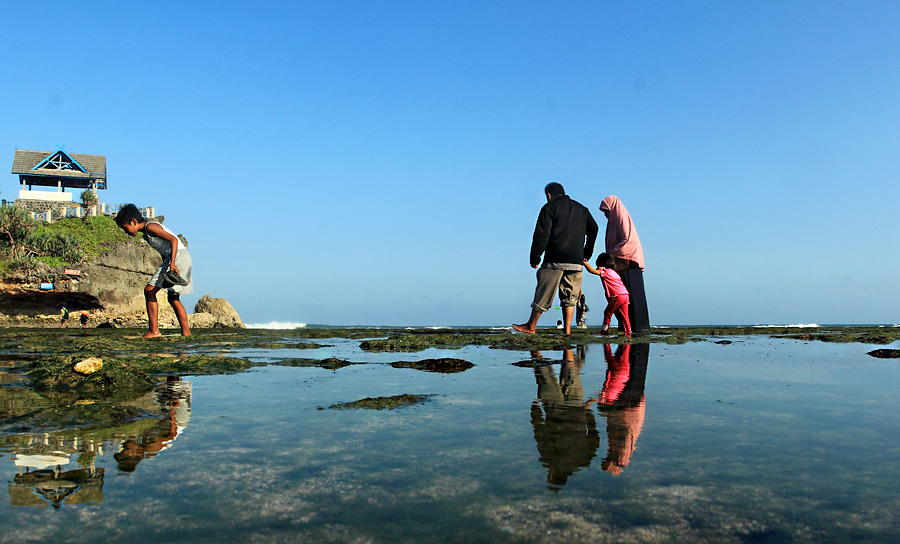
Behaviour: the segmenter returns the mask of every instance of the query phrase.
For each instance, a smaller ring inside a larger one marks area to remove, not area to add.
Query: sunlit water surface
[[[148,425],[89,433],[0,435],[0,469],[9,483],[8,499],[0,502],[1,542],[673,542],[896,542],[900,536],[899,363],[867,356],[871,345],[814,343],[754,337],[723,344],[703,342],[680,345],[588,346],[579,350],[530,353],[476,347],[405,354],[370,354],[359,350],[357,341],[335,339],[319,350],[244,350],[234,355],[274,363],[287,357],[340,358],[359,363],[335,370],[270,365],[234,375],[184,378],[139,401],[158,416]],[[389,363],[441,357],[462,358],[476,365],[468,371],[446,374],[391,367]],[[329,408],[338,403],[403,394],[431,395],[426,402],[389,410]]]

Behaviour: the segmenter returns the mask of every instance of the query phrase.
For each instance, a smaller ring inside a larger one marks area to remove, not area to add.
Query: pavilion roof
[[[68,153],[60,149],[52,152],[16,149],[12,167],[12,174],[18,174],[20,178],[38,185],[43,177],[49,184],[52,180],[63,179],[71,179],[74,186],[82,186],[90,180],[98,180],[105,189],[106,171],[106,157],[102,155],[95,155]],[[51,182],[56,185],[56,180]]]

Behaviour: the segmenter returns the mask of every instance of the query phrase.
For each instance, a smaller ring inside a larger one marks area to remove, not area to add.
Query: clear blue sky
[[[630,210],[643,242],[651,319],[655,324],[900,323],[900,1],[419,2],[51,2],[10,0],[3,7],[0,149],[11,166],[15,148],[107,155],[109,188],[99,195],[104,202],[154,205],[174,231],[186,234],[195,265],[195,294],[185,300],[190,309],[201,294],[229,299],[247,323],[278,321],[331,324],[504,325],[527,319],[535,276],[527,261],[531,237],[546,182],[558,181],[606,227],[598,206],[604,197],[617,194]],[[587,276],[585,290],[593,304],[588,323],[599,324],[603,302],[599,278]],[[0,185],[3,198],[16,198],[18,179],[10,174]],[[541,324],[556,323],[550,311]]]

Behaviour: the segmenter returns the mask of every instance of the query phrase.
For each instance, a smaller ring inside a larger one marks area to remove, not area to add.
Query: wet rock
[[[476,366],[472,363],[461,359],[451,358],[440,358],[438,359],[427,359],[419,361],[400,361],[392,363],[391,366],[395,368],[411,368],[428,372],[451,373],[462,372]]]
[[[316,359],[299,358],[287,359],[273,363],[272,364],[280,366],[303,367],[317,367],[332,370],[337,370],[344,367],[355,364],[359,364],[334,357],[330,357],[322,360]]]
[[[84,375],[93,374],[102,368],[103,364],[101,359],[92,357],[81,360],[74,365],[73,370],[77,373]]]
[[[878,358],[900,358],[900,350],[896,349],[877,349],[872,351],[868,352],[868,355]]]
[[[405,394],[387,397],[369,397],[352,402],[335,404],[330,406],[331,409],[370,409],[379,410],[401,408],[407,406],[423,403],[429,400],[432,395],[422,395]]]
[[[246,327],[235,310],[225,299],[219,298],[214,298],[208,295],[204,295],[198,301],[194,309],[194,313],[190,318],[191,326],[195,328],[237,328],[242,329]]]

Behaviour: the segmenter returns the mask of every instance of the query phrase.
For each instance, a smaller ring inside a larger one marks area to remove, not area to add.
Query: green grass
[[[128,235],[118,227],[111,218],[104,216],[91,216],[84,220],[80,218],[64,218],[40,227],[53,234],[69,234],[77,239],[85,260],[89,261],[103,253],[117,243],[128,242],[136,242],[135,238]]]

